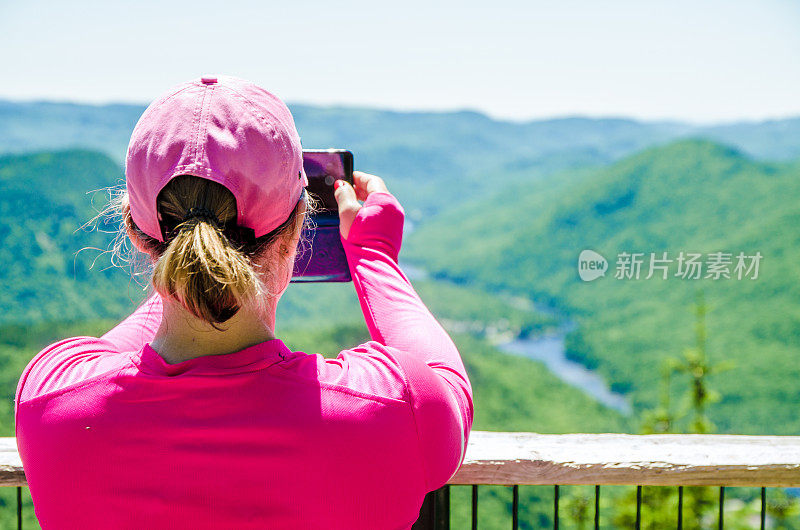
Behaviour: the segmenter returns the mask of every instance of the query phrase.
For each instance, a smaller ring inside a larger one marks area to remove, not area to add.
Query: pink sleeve
[[[21,375],[16,390],[15,407],[21,402],[47,393],[54,392],[124,365],[125,359],[119,356],[123,352],[136,351],[152,339],[160,324],[161,318],[162,302],[160,296],[156,293],[143,303],[128,317],[101,337],[80,336],[68,338],[52,344],[41,350],[28,364]]]
[[[458,469],[463,460],[473,419],[473,398],[471,385],[458,350],[446,332],[424,304],[397,263],[402,240],[404,210],[395,197],[387,192],[372,192],[355,218],[347,239],[342,238],[354,284],[372,340],[396,350],[394,355],[405,376],[421,445],[429,490],[437,489],[446,483]]]

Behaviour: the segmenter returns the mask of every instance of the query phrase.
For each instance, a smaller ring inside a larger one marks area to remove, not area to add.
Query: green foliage
[[[800,262],[800,232],[788,228],[800,222],[800,166],[757,162],[732,149],[704,141],[683,141],[645,151],[599,171],[568,173],[553,188],[494,196],[483,204],[481,217],[468,217],[476,205],[459,207],[418,228],[405,246],[406,259],[427,269],[433,276],[478,286],[490,291],[511,292],[554,305],[576,321],[577,326],[567,339],[569,357],[598,369],[615,390],[629,392],[637,410],[651,409],[658,401],[661,360],[694,343],[687,307],[701,285],[714,312],[709,323],[717,331],[706,346],[709,362],[732,360],[736,366],[724,375],[710,375],[723,399],[708,405],[720,431],[747,434],[798,434],[800,423],[793,406],[800,394],[794,382],[800,378],[800,365],[793,362],[800,346],[800,311],[796,264]],[[621,252],[669,252],[673,260],[680,251],[706,253],[722,251],[763,254],[758,279],[687,280],[675,276],[675,262],[666,281],[657,276],[645,281],[646,264],[640,279],[614,279],[615,257]],[[576,273],[578,253],[588,248],[599,252],[611,261],[608,275],[593,282],[581,282]]]
[[[767,515],[777,529],[795,530],[800,528],[800,504],[796,497],[790,496],[784,491],[778,490],[768,499],[767,506]]]
[[[689,419],[687,433],[702,434],[713,432],[714,425],[706,414],[708,404],[716,400],[718,395],[709,390],[707,378],[712,373],[720,371],[720,366],[709,363],[706,357],[707,332],[705,317],[708,309],[701,289],[696,295],[696,300],[693,307],[695,339],[695,345],[684,350],[682,357],[668,357],[663,361],[662,382],[662,393],[659,405],[655,409],[642,413],[643,425],[641,429],[642,434],[680,432],[677,427]],[[654,529],[663,528],[674,522],[678,495],[676,488],[656,487],[649,488],[646,500],[642,492],[642,503],[649,508],[644,527]],[[699,530],[706,527],[715,503],[710,489],[703,487],[684,487],[684,502],[683,525],[688,530]],[[622,527],[635,524],[637,499],[635,493],[630,493],[616,503],[615,523]],[[687,375],[686,400],[688,407],[676,414],[670,407],[670,383],[674,376],[680,374]]]
[[[99,189],[113,184],[122,175],[119,167],[105,155],[84,151],[65,151],[61,152],[0,157],[0,259],[5,265],[0,271],[0,280],[4,287],[0,292],[0,323],[29,323],[115,317],[122,314],[131,304],[140,300],[143,294],[140,288],[126,271],[112,267],[92,266],[103,250],[109,247],[114,236],[97,231],[88,232],[80,228],[98,212],[91,205],[103,206],[107,195]]]
[[[695,327],[696,342],[694,346],[685,350],[682,358],[668,358],[667,363],[673,374],[686,374],[690,379],[690,385],[686,400],[691,410],[691,421],[687,432],[695,434],[706,434],[715,431],[715,426],[706,413],[709,405],[720,400],[720,394],[709,389],[707,379],[710,375],[724,371],[733,367],[731,361],[712,364],[708,362],[706,351],[707,333],[705,321],[707,308],[702,291],[698,291],[694,311],[696,320]]]
[[[0,487],[0,528],[5,529],[13,529],[17,528],[17,488],[7,487]],[[21,492],[23,511],[23,528],[27,530],[40,528],[34,512],[34,508],[28,488],[22,488]]]

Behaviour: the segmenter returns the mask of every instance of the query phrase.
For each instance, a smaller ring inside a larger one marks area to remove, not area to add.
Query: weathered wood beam
[[[800,436],[681,435],[570,434],[564,435],[544,435],[528,433],[472,431],[464,463],[448,484],[550,485],[561,484],[630,485],[693,485],[774,487],[781,486],[800,486]]]
[[[532,433],[472,431],[464,463],[448,484],[545,485],[591,484],[600,485],[689,485],[779,487],[800,487],[800,436],[676,435],[575,434],[559,435],[544,435]],[[0,438],[0,486],[26,486],[26,481],[14,438]]]

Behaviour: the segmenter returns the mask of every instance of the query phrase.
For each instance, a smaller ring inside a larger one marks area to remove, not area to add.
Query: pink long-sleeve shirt
[[[343,244],[371,340],[328,359],[319,354],[294,353],[278,338],[229,354],[198,357],[169,365],[149,345],[161,321],[162,299],[155,293],[125,320],[101,337],[73,337],[48,346],[28,364],[18,383],[15,408],[17,441],[38,518],[44,529],[231,528],[408,529],[417,518],[425,493],[446,484],[463,460],[473,417],[472,388],[457,348],[421,300],[397,263],[402,237],[404,211],[393,195],[386,192],[370,193]]]

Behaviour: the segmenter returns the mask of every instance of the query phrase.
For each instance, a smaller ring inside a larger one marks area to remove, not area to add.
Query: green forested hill
[[[800,423],[793,406],[800,397],[800,229],[800,168],[797,164],[759,163],[730,148],[704,141],[685,141],[651,149],[591,174],[564,174],[557,189],[506,192],[446,214],[418,231],[405,248],[407,258],[424,264],[434,275],[531,296],[568,312],[580,326],[569,338],[570,354],[599,369],[618,390],[630,391],[638,407],[655,404],[662,358],[681,354],[693,341],[691,302],[700,288],[711,306],[707,320],[711,361],[733,360],[733,370],[711,379],[724,398],[711,412],[721,429],[729,432],[799,434]],[[665,253],[674,260],[681,253],[725,253],[754,255],[762,254],[758,279],[693,279],[676,278],[677,262],[671,263],[666,281],[659,274],[647,280],[650,252]],[[587,284],[577,275],[578,255],[584,249],[596,250],[610,261],[607,276]],[[641,279],[615,279],[615,264],[621,252],[644,253]]]
[[[25,322],[48,320],[77,320],[119,314],[141,296],[135,283],[121,270],[107,267],[110,262],[107,258],[90,271],[91,262],[110,244],[112,237],[97,231],[87,232],[79,228],[94,216],[107,198],[104,193],[92,191],[113,184],[122,177],[120,167],[105,155],[84,151],[66,151],[0,157],[0,259],[4,265],[0,272],[3,288],[0,293],[0,322],[18,321]]]

